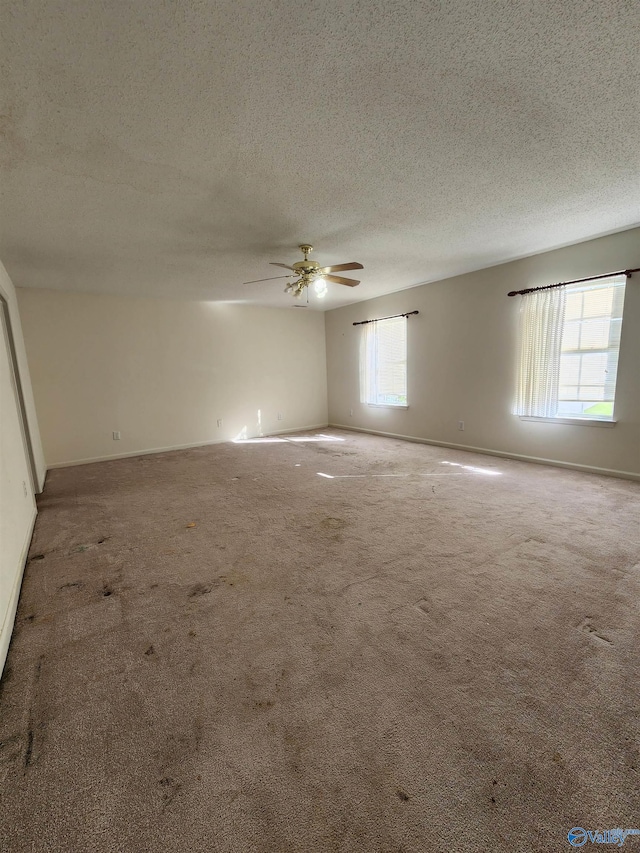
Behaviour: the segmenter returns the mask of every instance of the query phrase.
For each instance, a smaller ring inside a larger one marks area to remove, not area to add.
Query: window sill
[[[610,428],[616,426],[617,420],[607,420],[583,418],[549,417],[519,416],[520,421],[526,421],[548,423],[555,423],[573,425],[582,425],[604,427]]]
[[[408,405],[392,404],[383,404],[367,403],[367,406],[372,407],[379,408],[402,409],[406,410],[410,407]]]

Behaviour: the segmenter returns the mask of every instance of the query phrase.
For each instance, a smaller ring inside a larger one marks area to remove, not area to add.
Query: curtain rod
[[[626,275],[629,279],[634,272],[639,272],[640,268],[636,268],[634,269],[628,269],[596,276],[592,276],[585,278],[553,284],[548,286],[544,286],[509,292],[507,296],[512,297],[518,295],[522,295],[534,292],[551,289],[568,285],[612,277],[618,275]]]
[[[371,320],[361,321],[352,323],[354,326],[366,324],[373,323],[383,320],[396,318],[401,317],[406,317],[419,314],[418,310],[413,311],[387,317],[379,318]]]

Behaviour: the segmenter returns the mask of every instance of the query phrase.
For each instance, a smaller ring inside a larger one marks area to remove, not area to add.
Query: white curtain
[[[371,322],[364,326],[361,339],[360,362],[360,398],[362,403],[376,402],[376,341],[375,322]]]
[[[517,383],[516,414],[523,416],[553,417],[557,414],[562,336],[565,314],[565,287],[559,287],[523,295],[520,314],[520,354]]]

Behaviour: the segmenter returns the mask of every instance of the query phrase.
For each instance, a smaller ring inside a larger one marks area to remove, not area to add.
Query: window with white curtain
[[[370,405],[407,407],[407,317],[400,317],[374,321],[363,326],[363,334],[361,343],[360,368],[361,401]]]
[[[520,352],[515,412],[521,416],[613,421],[615,394],[626,276],[619,275],[592,281],[524,294],[522,298],[520,318]]]

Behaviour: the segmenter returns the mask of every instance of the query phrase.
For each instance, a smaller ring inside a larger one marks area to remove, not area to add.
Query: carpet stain
[[[22,738],[18,736],[10,736],[0,742],[0,766],[5,765],[14,766],[20,759],[22,752]]]
[[[182,786],[180,782],[171,777],[165,777],[159,780],[159,784],[162,790],[163,801],[162,810],[164,811],[168,807],[178,794]]]
[[[198,583],[191,587],[188,593],[188,598],[194,598],[203,596],[208,594],[213,590],[213,585],[211,584]]]
[[[344,519],[335,517],[325,517],[320,523],[321,527],[328,529],[342,529],[346,527],[347,523]]]
[[[29,728],[27,736],[27,744],[25,754],[24,763],[25,769],[29,767],[31,763],[33,751],[33,747],[34,735],[33,729]]]
[[[104,582],[103,587],[101,592],[104,597],[108,597],[112,595],[114,591],[110,584]]]
[[[410,797],[409,796],[405,791],[400,788],[399,787],[396,791],[397,796],[398,796],[401,801],[405,802],[409,801]]]
[[[228,586],[232,587],[237,584],[241,584],[249,580],[247,576],[237,571],[233,570],[219,576],[217,580],[214,584],[214,586],[218,586],[219,584],[224,583]]]
[[[150,656],[155,654],[155,650],[153,645],[150,645],[146,650],[144,653],[146,656]]]
[[[24,757],[24,767],[26,771],[32,763],[34,756],[35,734],[36,725],[35,722],[34,707],[37,702],[39,692],[38,688],[42,672],[42,667],[46,656],[43,653],[39,658],[34,671],[33,688],[33,696],[31,705],[29,711],[26,745]]]

